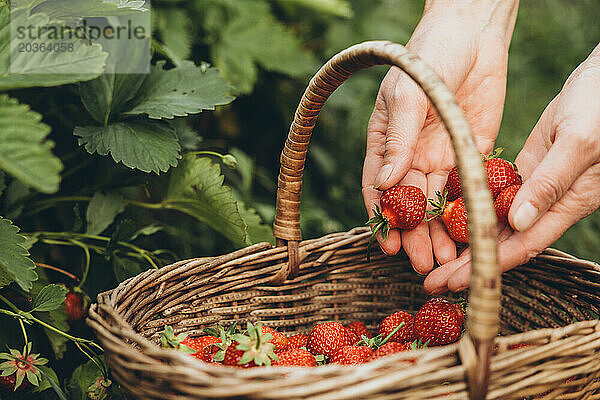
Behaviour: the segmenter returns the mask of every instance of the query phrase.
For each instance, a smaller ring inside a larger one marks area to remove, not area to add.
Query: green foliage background
[[[101,75],[107,56],[98,45],[85,48],[88,75],[73,73],[83,59],[46,59],[34,64],[55,74],[30,76],[9,74],[7,46],[0,46],[0,126],[0,266],[0,293],[25,311],[33,311],[35,297],[44,285],[54,281],[72,287],[77,283],[40,265],[54,265],[86,281],[80,287],[91,297],[144,270],[185,258],[222,254],[252,243],[271,240],[279,155],[297,103],[311,75],[334,53],[360,41],[382,39],[405,43],[418,22],[423,6],[423,0],[156,0],[152,2],[153,44],[153,67],[151,76]],[[596,1],[543,0],[522,2],[510,52],[508,89],[503,123],[497,142],[513,160],[547,103],[557,94],[566,78],[600,40],[600,4]],[[303,237],[309,238],[362,225],[367,218],[359,191],[366,127],[379,85],[388,68],[379,67],[357,73],[330,98],[317,123],[309,153],[301,208]],[[66,338],[31,326],[34,349],[50,359],[64,390],[73,398],[81,398],[98,373]],[[598,211],[570,229],[554,246],[590,260],[600,260],[600,219]],[[61,306],[64,293],[44,291],[54,309],[33,314],[70,334],[93,338],[82,321],[68,324]],[[0,347],[22,348],[21,333],[14,319],[1,315]],[[70,15],[42,6],[53,2],[35,1],[43,4],[34,14],[20,13],[17,18],[58,18]],[[8,42],[6,2],[0,2],[0,44]],[[105,0],[107,16],[114,12],[114,0]],[[48,389],[39,398],[56,398]],[[140,8],[140,2],[129,2],[132,9]],[[231,168],[231,155],[235,157],[238,166]],[[73,70],[61,70],[59,65],[69,65]],[[68,12],[85,14],[85,8]],[[58,303],[47,293],[57,293]],[[17,3],[26,6],[32,2],[23,0]]]

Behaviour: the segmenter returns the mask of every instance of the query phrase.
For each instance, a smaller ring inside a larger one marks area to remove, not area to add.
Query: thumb
[[[385,95],[388,106],[388,124],[386,132],[383,164],[374,181],[374,187],[380,190],[385,190],[400,182],[411,166],[417,141],[426,119],[428,102],[422,90],[407,76],[403,74]]]
[[[529,179],[525,181],[515,197],[508,216],[510,225],[517,231],[526,231],[555,203],[561,199],[575,181],[591,164],[590,152],[579,152],[577,140],[558,137],[542,160],[533,171]]]

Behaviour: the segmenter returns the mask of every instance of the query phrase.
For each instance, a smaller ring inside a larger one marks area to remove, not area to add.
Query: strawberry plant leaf
[[[134,97],[144,80],[145,75],[141,74],[104,74],[93,80],[85,82],[81,82],[79,86],[80,96],[85,108],[96,121],[103,125],[107,125],[113,116],[124,110],[124,105]]]
[[[57,309],[63,305],[67,294],[67,290],[64,286],[56,284],[50,284],[43,287],[37,296],[34,301],[32,312],[39,311],[37,312],[51,311]]]
[[[246,226],[246,244],[249,245],[261,242],[270,242],[274,244],[274,238],[271,226],[264,224],[261,218],[253,208],[247,208],[243,202],[238,202],[238,208],[241,216]]]
[[[218,70],[204,66],[196,66],[190,61],[185,61],[181,66],[167,70],[164,69],[165,61],[160,61],[151,69],[151,74],[147,76],[135,98],[133,108],[123,114],[127,115],[146,114],[153,119],[160,119],[164,118],[171,119],[177,116],[184,116],[198,113],[204,110],[214,110],[217,105],[229,104],[234,98],[228,94],[229,86],[220,75]]]
[[[92,198],[88,206],[86,214],[86,224],[87,228],[86,233],[89,234],[96,235],[101,233],[111,225],[117,215],[124,211],[126,205],[122,196],[114,192],[105,194],[97,192]]]
[[[36,317],[45,322],[65,332],[69,331],[68,316],[64,307],[60,307],[56,309],[46,312],[42,312],[36,313]],[[67,344],[70,340],[63,336],[44,327],[43,329],[49,341],[55,356],[58,359],[62,359],[67,349]]]
[[[92,79],[100,75],[103,71],[107,55],[98,44],[89,45],[75,37],[58,39],[50,38],[50,29],[36,40],[48,46],[56,45],[74,49],[73,51],[19,52],[19,43],[24,43],[27,39],[11,38],[11,18],[13,26],[25,27],[30,26],[55,26],[59,31],[62,25],[58,23],[48,23],[48,16],[43,14],[37,14],[30,16],[26,9],[21,9],[10,11],[8,7],[0,7],[0,90],[5,90],[30,87],[48,87]],[[18,35],[16,28],[14,34]]]
[[[101,155],[106,155],[110,153],[115,162],[121,162],[129,168],[138,169],[144,172],[154,172],[158,174],[166,171],[171,167],[177,165],[180,154],[180,146],[174,131],[169,125],[154,121],[132,121],[115,123],[104,127],[96,126],[76,127],[74,131],[75,135],[80,137],[79,142],[90,154],[97,153]]]
[[[222,31],[220,39],[213,48],[213,58],[217,67],[221,69],[226,79],[233,84],[239,93],[249,93],[252,89],[257,78],[257,64],[268,70],[282,73],[295,77],[302,77],[314,71],[317,65],[315,57],[309,52],[302,49],[300,42],[286,27],[274,18],[272,14],[240,14],[232,18]]]
[[[32,284],[38,277],[35,271],[35,265],[29,257],[29,252],[22,246],[26,239],[22,236],[18,234],[19,228],[12,224],[10,220],[4,219],[0,217],[0,265],[1,279],[5,284],[8,279],[17,283],[24,291],[28,291],[32,288]]]
[[[19,104],[17,100],[10,98],[6,95],[0,95],[0,144],[0,168],[12,175],[24,183],[44,193],[53,193],[57,191],[60,179],[59,173],[62,169],[62,164],[59,159],[54,156],[51,151],[54,145],[53,141],[45,140],[50,131],[49,127],[41,122],[41,115],[30,110],[28,105]]]
[[[220,166],[207,158],[186,157],[171,174],[166,199],[162,202],[166,208],[176,209],[193,217],[205,223],[238,245],[246,245],[246,225],[238,209],[236,202],[233,197],[231,189],[223,184],[224,177],[220,172]]]

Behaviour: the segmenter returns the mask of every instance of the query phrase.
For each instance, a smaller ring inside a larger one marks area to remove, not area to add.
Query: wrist
[[[442,21],[454,22],[465,28],[471,28],[480,32],[486,29],[494,29],[502,33],[506,38],[507,42],[510,42],[517,14],[519,0],[426,0],[422,20],[431,20],[438,23]]]

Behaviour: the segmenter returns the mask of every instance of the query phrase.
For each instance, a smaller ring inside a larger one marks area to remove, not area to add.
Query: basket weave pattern
[[[550,391],[546,398],[577,399],[600,399],[600,296],[600,266],[550,248],[525,265],[504,274],[501,283],[496,257],[495,221],[483,169],[462,112],[444,85],[426,66],[399,45],[386,42],[366,42],[338,54],[318,72],[302,98],[281,157],[282,165],[278,185],[277,215],[274,227],[278,248],[264,242],[222,256],[181,261],[157,270],[150,270],[124,282],[112,291],[100,294],[87,319],[105,349],[107,360],[116,379],[131,397],[143,399],[355,399],[359,398],[380,399],[517,399]],[[402,353],[354,367],[330,365],[310,369],[273,367],[238,369],[203,363],[182,353],[159,348],[159,332],[168,324],[195,337],[207,326],[259,320],[286,333],[308,332],[318,321],[337,320],[344,322],[363,319],[372,330],[383,317],[400,309],[414,312],[428,299],[422,288],[422,281],[405,257],[387,257],[376,249],[369,264],[364,257],[370,232],[363,227],[314,239],[300,240],[299,207],[302,173],[309,140],[317,115],[329,95],[354,72],[368,66],[387,63],[400,66],[423,87],[446,125],[453,141],[469,214],[473,265],[466,333],[458,344]],[[529,343],[528,347],[512,348],[519,343]]]

